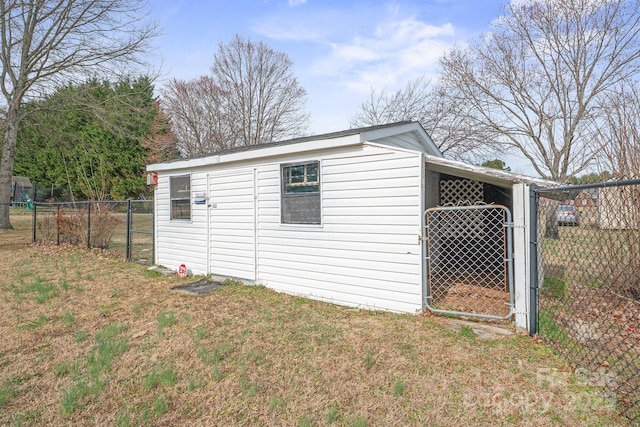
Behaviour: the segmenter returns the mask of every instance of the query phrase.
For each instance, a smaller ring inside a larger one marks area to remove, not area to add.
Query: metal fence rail
[[[37,242],[45,242],[57,244],[69,244],[92,248],[99,248],[127,259],[150,265],[154,262],[153,245],[153,201],[127,200],[129,201],[98,201],[16,204],[10,207],[10,220],[13,228],[9,230],[0,230],[0,246],[21,245]]]
[[[576,372],[587,382],[602,387],[602,396],[634,422],[640,421],[640,181],[630,181],[621,183],[607,183],[588,186],[534,189],[537,213],[538,303],[537,322],[538,332],[576,368]]]

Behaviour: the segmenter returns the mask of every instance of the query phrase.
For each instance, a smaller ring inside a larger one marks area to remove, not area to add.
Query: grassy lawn
[[[190,280],[156,276],[139,265],[92,252],[45,246],[26,248],[0,248],[0,336],[0,425],[276,425],[280,426],[543,425],[625,425],[608,400],[601,398],[598,390],[584,386],[546,346],[523,335],[484,341],[476,338],[469,327],[456,332],[443,326],[435,318],[356,310],[276,293],[265,288],[232,284],[208,295],[194,296],[169,290],[173,286]]]

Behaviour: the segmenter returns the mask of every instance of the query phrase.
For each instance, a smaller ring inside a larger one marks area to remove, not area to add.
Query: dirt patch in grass
[[[0,316],[0,424],[5,425],[312,425],[534,425],[623,425],[612,403],[599,398],[596,389],[583,386],[545,345],[523,336],[480,341],[468,327],[455,332],[426,317],[357,310],[281,294],[262,287],[233,284],[196,298],[170,289],[191,282],[194,278],[150,277],[142,266],[92,252],[34,247],[0,252]],[[39,302],[38,284],[49,293]]]
[[[444,298],[438,302],[438,308],[446,310],[452,310],[466,313],[487,315],[504,317],[509,314],[509,293],[489,288],[468,283],[455,283],[447,292]]]

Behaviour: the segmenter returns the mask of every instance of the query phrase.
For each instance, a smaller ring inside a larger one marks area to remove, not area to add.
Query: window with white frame
[[[319,161],[291,164],[285,164],[281,165],[281,222],[284,224],[321,224],[320,176],[320,165]]]
[[[170,177],[170,201],[171,205],[170,210],[170,216],[171,220],[191,220],[191,200],[190,179],[190,175],[182,175],[180,176],[174,176]]]

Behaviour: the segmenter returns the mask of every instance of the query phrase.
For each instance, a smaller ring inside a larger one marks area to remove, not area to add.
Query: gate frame
[[[427,285],[425,303],[426,308],[432,312],[436,313],[488,319],[494,319],[503,320],[511,318],[515,313],[515,299],[513,257],[513,235],[514,223],[509,209],[505,205],[489,204],[480,204],[482,205],[458,206],[444,206],[429,208],[424,211],[426,249],[425,249],[426,283]],[[481,313],[472,313],[450,310],[437,309],[428,303],[431,298],[430,267],[429,236],[427,215],[429,211],[440,210],[450,211],[457,210],[471,210],[494,209],[497,208],[502,209],[506,214],[506,221],[502,224],[505,231],[507,243],[506,252],[504,260],[506,263],[506,270],[509,292],[509,311],[507,315],[503,316],[493,315]]]

